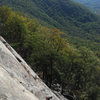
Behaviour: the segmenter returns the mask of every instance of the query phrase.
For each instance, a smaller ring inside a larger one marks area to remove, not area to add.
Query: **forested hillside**
[[[98,0],[73,0],[79,2],[83,4],[92,10],[94,13],[99,14],[100,14],[100,1]]]
[[[62,94],[66,96],[65,94],[69,95],[75,99],[75,97],[79,100],[100,100],[100,18],[85,7],[80,4],[74,2],[70,0],[0,0],[0,6],[3,6],[3,7],[0,8],[0,35],[2,35],[21,55],[28,63],[40,76],[49,87],[54,89],[53,86],[54,84],[58,84],[62,87],[62,91],[60,91]],[[4,6],[3,5],[10,7],[11,8],[8,8]],[[18,11],[16,12],[13,11]]]
[[[15,12],[14,12],[9,8],[5,7],[1,7],[3,8],[0,8],[0,35],[1,35],[15,48],[28,63],[33,68],[31,69],[35,70],[49,87],[54,89],[52,86],[55,84],[59,84],[62,88],[61,93],[65,96],[69,96],[75,98],[73,99],[82,100],[100,100],[100,52],[94,52],[89,49],[85,47],[76,48],[69,44],[68,40],[61,37],[64,34],[58,30],[60,29],[53,28],[55,29],[51,29],[40,25],[35,19],[31,19],[31,18],[25,15],[21,15],[21,13]]]
[[[59,28],[59,29],[67,34],[68,35],[64,35],[64,37],[67,37],[70,43],[75,44],[75,46],[79,47],[81,45],[91,48],[93,50],[100,50],[100,22],[98,16],[97,16],[92,13],[86,8],[83,6],[73,2],[70,0],[27,0],[1,0],[0,2],[0,6],[5,5],[6,5],[10,7],[14,9],[12,10],[20,11],[24,13],[26,13],[38,20],[42,25],[46,25],[46,26]]]

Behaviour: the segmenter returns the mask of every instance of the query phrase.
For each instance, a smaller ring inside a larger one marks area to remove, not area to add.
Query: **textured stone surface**
[[[0,100],[38,100],[34,95],[27,90],[26,89],[26,88],[21,85],[19,81],[15,78],[12,78],[7,71],[3,69],[1,65],[0,66]]]
[[[16,52],[1,36],[0,39],[0,100],[46,100],[46,97],[52,96],[52,99],[50,100],[68,100],[66,99],[62,96],[60,97],[62,98],[57,97],[42,81],[36,74],[27,64]]]

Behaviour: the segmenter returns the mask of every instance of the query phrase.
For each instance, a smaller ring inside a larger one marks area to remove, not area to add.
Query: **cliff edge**
[[[38,76],[30,67],[12,47],[0,36],[0,100],[49,100],[49,99],[46,99],[50,97],[50,99],[51,100],[67,100],[62,95],[58,93],[57,95],[54,94],[51,89],[48,88],[45,84]]]

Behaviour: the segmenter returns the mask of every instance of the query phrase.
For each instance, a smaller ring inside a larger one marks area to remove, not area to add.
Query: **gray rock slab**
[[[37,96],[35,96],[24,87],[23,88],[23,84],[22,86],[16,78],[12,78],[9,74],[4,68],[3,70],[3,68],[0,64],[0,100],[39,100],[35,97]]]

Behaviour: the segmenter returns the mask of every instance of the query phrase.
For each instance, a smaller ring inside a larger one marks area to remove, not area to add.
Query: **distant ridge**
[[[99,14],[100,16],[100,0],[72,0],[75,1],[79,2],[91,9],[95,14]]]

